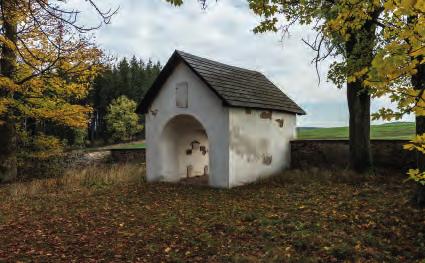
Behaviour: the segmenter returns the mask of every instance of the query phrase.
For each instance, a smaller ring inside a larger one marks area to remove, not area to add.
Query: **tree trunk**
[[[417,73],[412,76],[412,84],[416,90],[425,90],[425,64],[420,64],[417,68]],[[413,197],[413,203],[417,206],[421,207],[425,207],[425,186],[419,185]],[[416,116],[416,135],[421,135],[425,133],[425,116]],[[424,173],[425,170],[425,154],[417,151],[416,156],[417,168]],[[422,57],[417,59],[421,62]]]
[[[0,125],[0,182],[4,182],[14,180],[17,174],[16,150],[16,132],[13,115],[10,108],[5,115],[0,118],[7,123]],[[13,10],[17,3],[13,0],[8,0],[6,1],[2,0],[3,16],[3,23],[2,27],[5,37],[15,44],[17,40],[17,28],[15,19],[13,16]],[[7,45],[3,45],[1,51],[0,66],[1,74],[13,80],[16,72],[17,55],[14,50]],[[8,89],[0,88],[0,97],[7,98],[13,97],[13,94]]]
[[[370,146],[370,96],[367,91],[363,89],[361,80],[347,84],[347,97],[350,117],[349,115],[349,162],[350,168],[359,173],[367,172],[372,167],[372,162]]]
[[[16,145],[16,133],[14,125],[9,122],[3,125],[0,125],[0,146],[1,144],[0,151],[0,183],[12,181],[16,179],[17,173]]]
[[[414,205],[423,208],[425,208],[425,186],[423,185],[418,184],[417,188],[413,196],[412,201]],[[425,116],[416,116],[416,133],[417,135],[421,135],[425,133]],[[417,151],[416,156],[417,167],[420,171],[425,172],[425,154],[421,152]]]
[[[363,78],[359,78],[353,82],[347,82],[347,96],[349,111],[349,165],[351,169],[359,173],[367,172],[372,166],[372,159],[370,145],[370,110],[371,98],[366,87],[363,84]],[[348,76],[364,68],[370,66],[373,58],[373,50],[375,43],[375,27],[373,23],[368,21],[357,32],[352,32],[350,37],[345,44]],[[375,14],[372,16],[377,16],[380,14]]]

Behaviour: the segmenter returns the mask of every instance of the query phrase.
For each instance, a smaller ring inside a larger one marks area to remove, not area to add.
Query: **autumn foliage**
[[[10,0],[2,1],[0,7],[1,17],[0,24],[1,28],[0,41],[2,49],[0,63],[0,131],[1,143],[5,146],[0,151],[0,181],[12,180],[16,177],[17,125],[30,121],[34,123],[41,122],[51,122],[58,125],[76,128],[86,128],[91,110],[84,102],[93,79],[102,69],[102,52],[95,45],[89,32],[98,27],[84,27],[79,24],[79,11],[67,8],[65,1],[24,0]],[[102,12],[93,1],[89,0],[87,4],[95,9],[102,19],[104,23],[108,23],[114,12]]]
[[[131,140],[136,133],[142,131],[143,127],[139,122],[139,117],[136,112],[137,103],[134,101],[129,99],[125,96],[122,96],[112,101],[112,102],[108,107],[106,118],[106,123],[108,131],[111,133],[111,138],[116,141],[122,141]]]
[[[41,120],[50,120],[65,125],[75,127],[86,127],[90,107],[77,103],[86,97],[92,80],[102,68],[101,63],[102,53],[92,42],[89,37],[79,36],[72,27],[62,20],[64,15],[47,6],[41,1],[12,1],[1,9],[9,17],[8,22],[16,28],[16,39],[12,40],[3,35],[0,38],[1,44],[13,51],[16,56],[15,64],[16,68],[11,76],[4,75],[0,76],[0,85],[4,93],[12,95],[1,97],[0,102],[1,114],[3,121],[6,115],[9,120],[19,121],[25,118],[33,118]]]

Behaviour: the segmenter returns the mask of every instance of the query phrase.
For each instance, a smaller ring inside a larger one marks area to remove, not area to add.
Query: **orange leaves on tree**
[[[8,23],[17,27],[14,37],[9,39],[4,34],[0,34],[0,43],[10,48],[16,57],[16,69],[12,76],[0,75],[0,87],[5,95],[0,98],[0,120],[13,120],[18,121],[28,117],[38,120],[48,120],[62,125],[79,128],[86,127],[91,109],[84,101],[94,79],[103,69],[103,52],[95,46],[91,35],[83,34],[80,29],[55,8],[55,3],[40,1],[10,1],[7,6],[3,6],[2,12],[7,14]]]

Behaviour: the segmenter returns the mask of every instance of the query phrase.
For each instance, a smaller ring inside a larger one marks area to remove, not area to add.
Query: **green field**
[[[411,139],[415,132],[415,123],[411,122],[394,122],[396,123],[391,123],[379,125],[372,125],[371,130],[371,139]],[[302,127],[298,129],[298,139],[348,139],[348,127],[321,128],[306,128]]]
[[[132,142],[134,143],[122,144],[116,146],[112,146],[108,148],[110,149],[145,149],[146,147],[144,142]]]
[[[145,141],[143,140],[138,140],[140,141],[135,141],[127,143],[121,143],[107,146],[93,147],[86,148],[85,151],[88,152],[104,151],[116,149],[118,150],[123,149],[144,149],[146,148]]]

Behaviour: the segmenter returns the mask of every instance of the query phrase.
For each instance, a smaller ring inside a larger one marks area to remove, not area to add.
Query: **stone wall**
[[[135,163],[145,163],[146,161],[146,149],[112,149],[110,150],[111,154],[111,158],[113,162],[122,163],[132,162]]]
[[[344,168],[348,166],[349,148],[349,144],[348,140],[295,140],[291,142],[291,168],[298,168],[315,167],[324,168]],[[408,169],[415,166],[415,152],[403,150],[403,145],[407,143],[407,140],[371,140],[371,146],[372,154],[375,166],[379,168]]]

